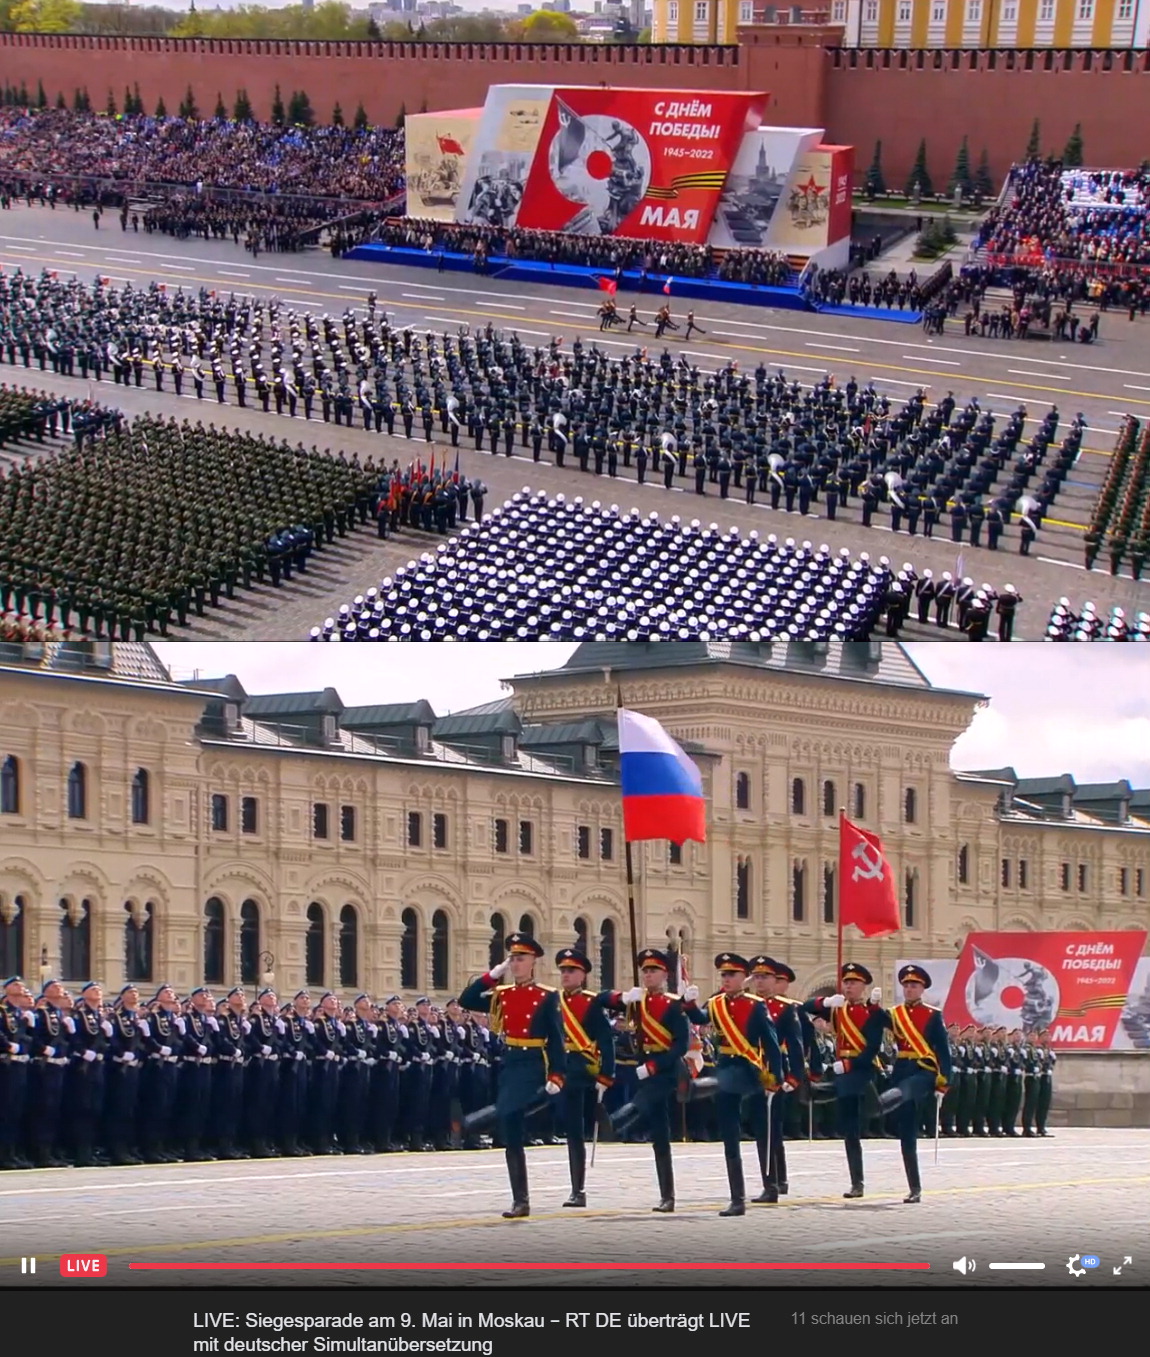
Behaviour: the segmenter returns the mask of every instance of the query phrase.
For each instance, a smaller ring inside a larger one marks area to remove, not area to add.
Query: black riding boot
[[[675,1212],[675,1197],[673,1164],[670,1146],[665,1147],[654,1147],[655,1159],[660,1198],[659,1203],[652,1209],[654,1212],[667,1214]]]
[[[764,1140],[758,1140],[756,1145],[763,1186],[763,1192],[752,1200],[758,1204],[775,1204],[778,1200],[778,1190],[770,1176],[769,1153],[769,1143]]]
[[[863,1162],[861,1143],[853,1139],[846,1142],[845,1146],[851,1181],[851,1187],[849,1191],[843,1194],[845,1198],[859,1198],[864,1195]]]
[[[921,1202],[921,1183],[916,1149],[910,1151],[903,1149],[902,1156],[907,1179],[910,1192],[903,1202],[910,1204]]]
[[[729,1206],[718,1214],[723,1217],[745,1216],[745,1182],[740,1148],[737,1144],[733,1150],[727,1148],[725,1155],[731,1198]]]
[[[586,1151],[585,1142],[580,1138],[568,1136],[568,1152],[571,1182],[571,1193],[568,1199],[563,1203],[563,1207],[586,1207],[585,1189]]]
[[[506,1147],[505,1155],[512,1192],[513,1200],[511,1208],[502,1213],[504,1218],[511,1219],[529,1216],[528,1182],[525,1152],[522,1147],[516,1148]]]

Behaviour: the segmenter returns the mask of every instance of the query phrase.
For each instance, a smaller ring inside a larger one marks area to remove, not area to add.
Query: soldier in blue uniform
[[[762,998],[744,990],[750,964],[740,956],[726,951],[714,959],[720,978],[720,991],[701,1004],[696,1004],[697,990],[689,985],[684,995],[687,1016],[696,1024],[713,1026],[718,1043],[716,1109],[725,1156],[731,1203],[718,1214],[725,1217],[743,1216],[747,1207],[741,1149],[742,1109],[746,1107],[755,1141],[764,1148],[769,1140],[767,1097],[782,1084],[783,1068],[778,1038]]]
[[[217,1062],[214,1069],[210,1121],[213,1152],[218,1160],[246,1159],[250,1154],[240,1145],[244,1099],[245,1065],[245,1041],[251,1025],[245,1014],[246,1004],[243,988],[237,986],[232,989],[217,1010],[219,1029],[217,1040]]]
[[[161,1163],[179,1162],[179,1157],[174,1151],[170,1140],[177,1081],[178,1053],[182,1035],[176,1025],[178,1002],[171,985],[162,984],[148,1006],[147,1025],[141,1060],[137,1143],[146,1162]]]
[[[931,977],[922,967],[910,963],[899,970],[898,979],[903,988],[904,1002],[888,1010],[879,1009],[869,1024],[868,1054],[874,1056],[886,1030],[892,1031],[897,1048],[892,1085],[879,1099],[884,1114],[894,1112],[909,1189],[905,1202],[911,1204],[921,1202],[921,1182],[917,1157],[918,1103],[940,1092],[945,1094],[951,1078],[951,1061],[948,1037],[940,1010],[922,1002],[922,995],[931,985]]]
[[[19,1169],[33,1167],[20,1153],[19,1140],[28,1095],[28,1070],[31,1058],[32,1030],[25,1016],[32,996],[21,976],[10,976],[3,983],[0,1004],[0,1122],[0,1169]]]
[[[324,993],[311,1018],[315,1025],[313,1062],[309,1082],[309,1108],[312,1118],[309,1140],[315,1154],[334,1154],[339,1152],[334,1142],[336,1109],[343,1058],[346,1025],[342,1020],[336,995],[329,991]]]
[[[873,984],[873,976],[865,966],[848,961],[841,969],[842,993],[808,1000],[804,1005],[807,1012],[828,1022],[835,1036],[834,1092],[837,1103],[839,1127],[844,1143],[851,1181],[851,1189],[842,1195],[847,1198],[861,1198],[864,1194],[864,1177],[861,1141],[863,1104],[874,1074],[871,1038],[877,1028],[881,1043],[880,990],[873,989],[869,1000],[865,997],[866,988]]]
[[[214,1062],[214,1031],[211,1024],[217,1022],[210,993],[206,987],[199,986],[192,991],[184,1020],[176,1119],[182,1139],[182,1156],[186,1162],[209,1162],[215,1158],[202,1147],[210,1104]]]
[[[433,1038],[427,1021],[419,1017],[420,1009],[426,1014],[431,1006],[428,996],[421,996],[416,1001],[415,1010],[408,1023],[408,1064],[404,1073],[402,1089],[402,1103],[408,1149],[413,1152],[433,1149],[427,1133],[429,1108],[434,1075],[434,1055]]]
[[[563,1205],[567,1207],[585,1207],[586,1140],[588,1131],[598,1113],[598,1105],[614,1082],[615,1052],[614,1034],[601,997],[585,987],[592,965],[586,955],[575,948],[564,948],[557,953],[555,960],[561,979],[559,999],[566,1048],[565,1083],[562,1097],[564,1131],[567,1144],[572,1192]]]
[[[143,1059],[146,1051],[144,1021],[139,1011],[139,992],[135,985],[129,984],[119,992],[111,1019],[112,1032],[107,1053],[105,1075],[106,1085],[105,1096],[104,1145],[114,1165],[133,1165],[145,1162],[137,1150],[136,1115]]]
[[[636,1123],[648,1132],[654,1152],[660,1199],[653,1211],[665,1214],[673,1213],[675,1204],[674,1178],[670,1136],[669,1104],[676,1091],[680,1070],[689,1045],[689,1026],[680,996],[668,992],[670,965],[666,952],[647,947],[636,956],[642,984],[622,992],[604,992],[604,1006],[611,1011],[625,1011],[634,1040],[636,1059],[635,1077],[637,1081],[633,1102],[624,1105],[610,1118],[615,1129],[623,1138]]]
[[[539,1103],[541,1094],[557,1096],[564,1086],[566,1056],[558,996],[555,990],[537,983],[533,977],[535,961],[544,950],[531,936],[516,931],[507,937],[508,958],[468,985],[459,999],[463,1008],[490,1014],[492,1030],[501,1033],[506,1047],[495,1106],[504,1145],[513,1199],[511,1208],[502,1214],[509,1219],[527,1217],[530,1213],[525,1146],[525,1119],[531,1108]],[[511,983],[499,983],[509,971]]]
[[[277,1139],[282,1153],[289,1157],[307,1157],[313,1152],[302,1140],[307,1112],[311,1060],[315,1024],[312,1019],[310,994],[305,989],[296,993],[290,1006],[286,1006],[281,1015],[284,1025],[282,1058],[279,1062],[279,1101],[277,1111]]]
[[[62,1146],[61,1123],[66,1072],[69,1062],[71,1045],[76,1029],[76,1019],[64,1012],[62,1006],[67,1000],[65,988],[57,978],[46,980],[35,1005],[35,1023],[32,1029],[31,1061],[32,1083],[28,1104],[28,1131],[26,1142],[33,1150],[37,1167],[66,1167],[69,1163]]]
[[[76,1025],[70,1046],[71,1061],[65,1086],[65,1097],[73,1147],[73,1160],[78,1167],[108,1162],[96,1149],[104,1107],[105,1085],[104,1063],[113,1029],[111,1022],[103,1015],[101,986],[90,980],[82,987],[70,1021]]]
[[[374,1067],[371,1089],[371,1114],[372,1135],[378,1153],[397,1152],[401,1147],[397,1137],[397,1124],[402,1068],[406,1061],[407,1028],[402,1019],[402,999],[396,994],[386,1000],[377,1035],[375,1050],[376,1063]]]
[[[337,1131],[340,1147],[344,1153],[359,1154],[371,1152],[365,1141],[366,1117],[371,1071],[374,1064],[373,1046],[377,1031],[373,1018],[370,996],[362,993],[354,999],[352,1017],[346,1022],[345,1051],[346,1059],[341,1078]]]
[[[249,1061],[245,1083],[245,1098],[246,1124],[251,1156],[257,1158],[274,1157],[276,1152],[272,1146],[272,1125],[276,1107],[279,1082],[279,1062],[286,1025],[278,1015],[275,991],[266,987],[259,994],[251,1016],[247,1036]]]

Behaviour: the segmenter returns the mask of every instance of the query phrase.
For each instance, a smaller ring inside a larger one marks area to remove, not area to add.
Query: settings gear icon
[[[1086,1275],[1086,1270],[1076,1266],[1080,1260],[1080,1255],[1075,1254],[1068,1259],[1067,1268],[1069,1273],[1076,1278],[1081,1277]]]

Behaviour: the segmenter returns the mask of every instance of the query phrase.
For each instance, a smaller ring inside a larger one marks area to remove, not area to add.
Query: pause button
[[[21,1257],[21,1272],[26,1275],[31,1274],[35,1274],[37,1269],[36,1267],[37,1261],[35,1257]]]

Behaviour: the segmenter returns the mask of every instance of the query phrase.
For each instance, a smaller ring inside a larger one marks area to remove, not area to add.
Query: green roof
[[[340,723],[344,728],[367,730],[383,727],[433,725],[437,719],[435,711],[425,699],[410,703],[400,703],[369,706],[347,707],[342,713]]]
[[[518,736],[522,728],[520,718],[509,705],[497,711],[469,710],[440,718],[433,729],[433,737],[438,740],[458,739],[463,737],[510,734]]]
[[[244,707],[244,715],[254,719],[282,716],[293,716],[341,713],[344,707],[335,689],[329,688],[316,692],[274,694],[253,696],[248,699]]]

